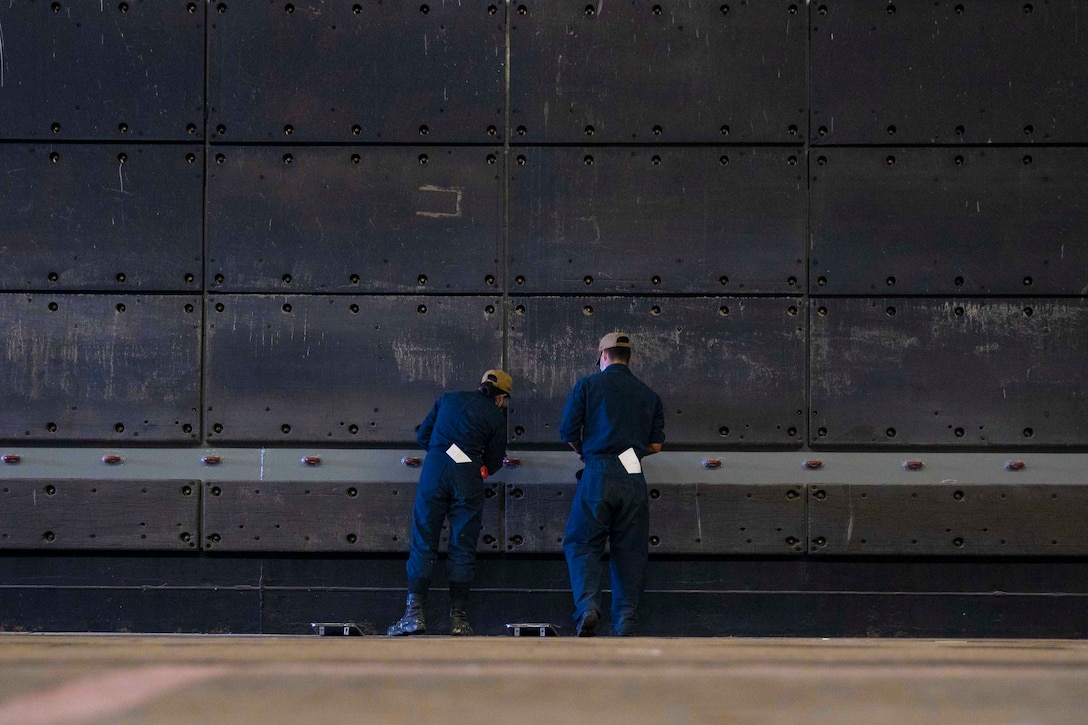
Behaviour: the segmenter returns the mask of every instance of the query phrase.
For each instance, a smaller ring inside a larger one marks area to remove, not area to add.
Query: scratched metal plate
[[[1015,294],[1084,294],[1088,282],[1088,212],[1080,202],[1088,193],[1088,150],[1081,148],[824,148],[813,154],[811,170],[812,253],[810,287],[813,294]]]
[[[502,141],[504,122],[505,3],[472,2],[365,2],[305,0],[284,5],[280,3],[232,2],[209,5],[209,134],[215,141],[347,142],[351,141],[417,143],[421,141],[495,143]]]
[[[787,0],[725,3],[655,3],[644,0],[620,3],[524,0],[511,5],[511,131],[515,142],[617,143],[676,142],[798,143],[805,137],[807,112],[806,73],[806,4]]]
[[[883,3],[866,0],[821,0],[811,6],[811,52],[812,142],[837,144],[1082,143],[1088,139],[1083,120],[1088,110],[1088,98],[1083,91],[1084,68],[1088,66],[1088,47],[1079,40],[1084,3],[1074,0],[1029,3],[1018,0],[978,2],[939,0],[928,3]]]
[[[810,389],[812,422],[809,436],[812,445],[889,446],[1016,446],[1082,448],[1088,445],[1088,408],[1081,403],[1082,391],[1088,389],[1088,300],[1081,298],[961,299],[855,298],[814,300],[811,315]]]
[[[198,291],[202,279],[203,149],[197,145],[174,146],[138,144],[103,145],[73,144],[60,146],[5,144],[0,147],[0,290],[113,290]]]
[[[126,295],[0,294],[0,313],[5,341],[0,354],[0,440],[67,443],[97,441],[134,443],[149,442],[193,443],[199,439],[201,299],[194,295]]]
[[[804,310],[798,298],[528,297],[512,299],[509,341],[510,368],[518,390],[511,402],[510,423],[514,441],[559,445],[558,427],[566,398],[577,379],[596,371],[597,343],[602,336],[617,329],[630,333],[634,341],[633,372],[660,395],[664,405],[666,445],[763,446],[800,447],[805,433],[805,347]]]
[[[160,480],[148,481],[63,479],[59,480],[22,479],[4,481],[0,488],[0,549],[74,550],[188,550],[197,548],[200,482],[184,480]]]
[[[415,445],[415,429],[428,413],[435,399],[446,390],[475,390],[483,371],[502,364],[502,312],[499,299],[486,297],[214,295],[208,299],[205,372],[207,441],[216,442],[296,443],[301,442],[353,443],[376,442]]]
[[[549,147],[517,149],[510,167],[510,270],[513,292],[578,293],[705,293],[759,292],[796,293],[803,287],[807,203],[802,156],[794,149],[710,147],[594,148]]]
[[[1015,485],[964,485],[953,482],[935,485],[809,485],[809,552],[814,554],[885,555],[1082,556],[1088,552],[1088,539],[1083,524],[1088,498],[1088,488],[1082,485],[1050,485],[1034,483]]]
[[[202,527],[202,549],[216,551],[373,552],[408,552],[416,484],[372,482],[357,483],[240,481],[236,482],[205,482],[204,488]],[[482,516],[482,530],[476,549],[481,552],[497,551],[501,525],[501,484],[487,485]],[[444,552],[448,543],[448,524],[443,524],[440,548]]]
[[[501,160],[493,150],[475,147],[215,147],[208,174],[208,288],[226,291],[492,293],[500,286],[503,254]]]
[[[778,485],[662,483],[650,482],[650,554],[791,554],[804,550],[806,537],[805,498],[802,485]],[[505,506],[505,550],[520,553],[560,553],[566,524],[576,487],[574,483],[539,484],[507,485]]]
[[[0,84],[0,137],[26,139],[143,141],[160,140],[181,141],[202,139],[204,119],[204,2],[43,2],[32,0],[12,0],[0,7],[0,27],[4,28]]]

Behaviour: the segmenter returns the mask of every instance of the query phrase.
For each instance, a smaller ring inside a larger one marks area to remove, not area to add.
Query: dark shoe
[[[465,611],[461,609],[451,609],[450,614],[450,635],[455,636],[472,636],[474,632],[467,619],[467,615]]]
[[[576,629],[578,637],[592,637],[596,635],[596,629],[599,618],[599,613],[592,609],[585,612],[577,622]]]
[[[393,636],[413,635],[426,633],[426,627],[424,615],[424,607],[425,599],[422,595],[414,594],[408,594],[405,613],[401,619],[389,628],[387,634]]]

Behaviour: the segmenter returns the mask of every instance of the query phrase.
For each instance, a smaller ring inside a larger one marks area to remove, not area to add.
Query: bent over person
[[[408,591],[405,615],[388,629],[388,635],[425,634],[425,603],[435,567],[443,521],[449,519],[448,570],[450,597],[450,635],[473,635],[467,617],[468,599],[475,571],[476,547],[480,532],[485,489],[483,478],[502,467],[506,449],[506,405],[512,390],[512,377],[503,370],[487,370],[477,391],[451,392],[441,396],[418,429],[417,442],[427,451],[415,496],[409,558],[407,563]]]
[[[604,336],[599,343],[599,372],[579,380],[568,397],[559,430],[561,439],[579,453],[584,463],[565,530],[563,546],[570,572],[577,636],[595,636],[601,609],[602,558],[606,540],[609,544],[612,593],[612,626],[615,633],[624,637],[636,633],[638,602],[648,558],[649,510],[646,486],[640,462],[643,457],[660,451],[664,441],[664,416],[661,398],[631,372],[629,365],[632,349],[631,337],[617,331]]]

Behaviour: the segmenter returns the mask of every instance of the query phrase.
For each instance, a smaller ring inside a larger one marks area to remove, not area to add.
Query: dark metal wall
[[[471,385],[482,368],[504,365],[516,376],[508,439],[527,470],[497,479],[481,550],[511,579],[493,581],[490,611],[513,615],[510,595],[550,571],[548,619],[564,616],[562,569],[555,540],[569,495],[573,462],[552,453],[562,402],[575,379],[592,371],[595,340],[617,328],[636,336],[635,371],[664,397],[668,449],[697,453],[669,461],[655,487],[655,568],[670,583],[651,599],[661,615],[688,607],[681,588],[718,602],[724,569],[769,566],[768,591],[807,591],[796,579],[814,555],[844,556],[827,591],[883,591],[882,572],[946,556],[1045,557],[1029,564],[1063,570],[1088,553],[1076,524],[1088,511],[1076,472],[1088,447],[1088,173],[1085,169],[1088,47],[1077,42],[1082,0],[930,2],[455,2],[72,1],[17,0],[0,9],[0,359],[0,549],[7,549],[0,598],[39,586],[21,571],[47,562],[73,585],[115,590],[110,574],[76,583],[79,561],[129,568],[119,588],[139,587],[148,567],[183,591],[202,578],[251,587],[252,566],[332,567],[289,616],[262,611],[219,626],[211,615],[88,627],[291,632],[301,613],[357,591],[349,567],[371,570],[385,610],[399,595],[399,568],[415,471],[397,464],[438,392]],[[1039,474],[1026,482],[998,465],[971,475],[969,493],[954,487],[963,475],[900,480],[945,454],[968,456],[984,451]],[[929,627],[926,606],[903,619],[874,596],[850,606],[874,608],[867,633],[1029,633],[1011,628]],[[0,627],[80,628],[77,620],[38,618],[35,598],[0,609]],[[265,454],[288,450],[289,472],[266,481]],[[704,488],[702,459],[724,459],[726,475]],[[684,634],[731,628],[725,615],[708,615]],[[1055,633],[1080,637],[1080,625],[1058,612]],[[946,601],[982,610],[970,585]],[[849,559],[870,555],[908,558],[886,568]],[[1026,582],[1026,563],[988,565]],[[261,462],[224,475],[214,460]],[[811,633],[854,633],[853,628],[813,625]],[[746,633],[806,632],[753,624]],[[889,471],[870,463],[883,454],[897,459]]]

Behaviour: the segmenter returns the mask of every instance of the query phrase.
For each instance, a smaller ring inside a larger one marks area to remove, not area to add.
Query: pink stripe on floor
[[[0,724],[39,725],[59,725],[63,723],[78,723],[118,715],[175,690],[231,672],[233,668],[216,666],[161,665],[142,668],[112,669],[102,674],[80,678],[46,690],[39,690],[0,701]]]

